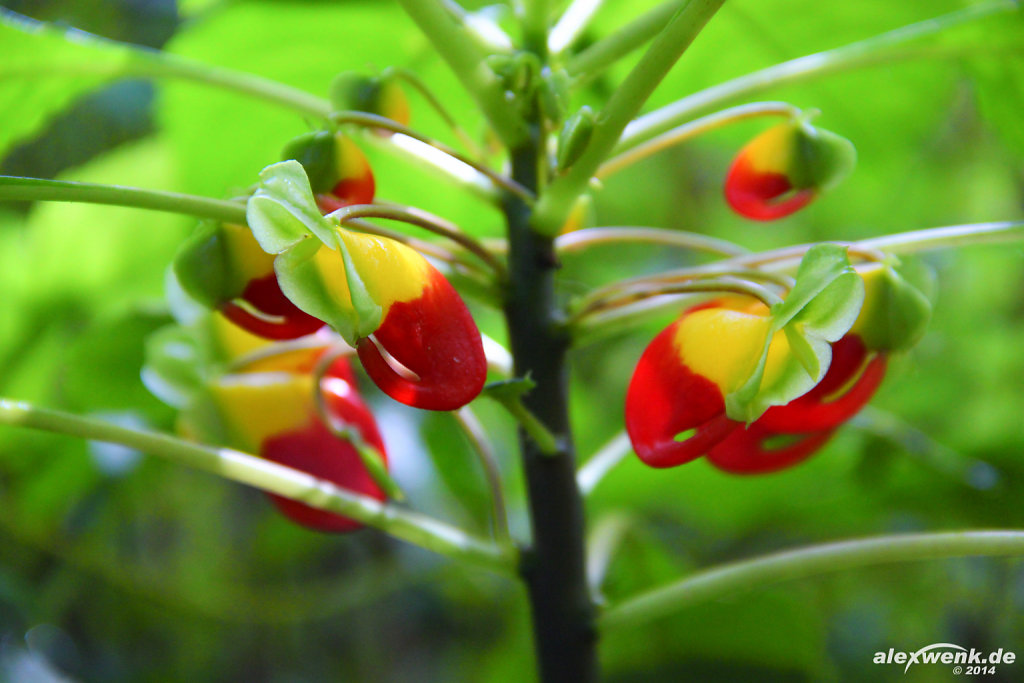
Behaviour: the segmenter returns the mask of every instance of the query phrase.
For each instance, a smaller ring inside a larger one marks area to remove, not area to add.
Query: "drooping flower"
[[[789,401],[772,404],[749,421],[729,418],[726,398],[750,373],[769,328],[769,312],[758,304],[744,306],[732,298],[692,307],[653,340],[640,359],[626,396],[626,427],[639,458],[656,468],[678,465],[704,455],[718,468],[735,473],[764,473],[799,463],[822,447],[840,426],[856,414],[872,397],[884,377],[889,353],[911,347],[922,335],[930,310],[927,299],[887,265],[873,264],[857,269],[864,283],[865,299],[854,323],[830,344],[828,371]],[[797,333],[783,329],[773,334],[763,361],[762,386],[770,386],[797,354]]]
[[[206,394],[209,400],[201,404],[208,432],[212,420],[223,444],[257,454],[269,460],[307,473],[351,491],[383,501],[386,496],[370,474],[357,449],[369,445],[387,465],[386,451],[374,418],[358,393],[353,375],[346,359],[342,356],[332,363],[316,388],[312,369],[323,350],[313,349],[300,352],[306,362],[296,362],[296,355],[280,363],[282,369],[270,369],[276,364],[273,359],[261,363],[259,369],[224,375],[209,383]],[[359,528],[361,524],[347,517],[315,508],[294,500],[270,494],[271,499],[279,510],[292,520],[311,529],[330,532],[344,532]],[[325,424],[316,410],[316,391],[321,392],[328,419],[335,424]]]
[[[727,174],[724,186],[725,198],[732,209],[742,216],[755,220],[768,221],[785,217],[804,207],[821,192],[841,182],[852,170],[856,155],[853,146],[848,140],[828,131],[811,126],[804,117],[775,125],[749,141],[738,153]]]
[[[179,282],[188,295],[210,308],[219,309],[237,325],[265,338],[279,340],[301,337],[318,330],[325,323],[300,309],[282,293],[274,271],[274,256],[263,251],[248,228],[234,224],[206,222],[184,244],[175,259],[174,268]],[[373,202],[374,180],[367,161],[357,146],[343,135],[321,132],[301,136],[285,150],[286,157],[297,159],[308,168],[316,190],[316,200],[322,211],[332,211],[347,205]]]
[[[454,410],[478,396],[486,379],[487,364],[479,331],[464,302],[444,276],[419,253],[394,239],[354,232],[304,208],[312,202],[301,165],[284,161],[264,170],[260,187],[249,202],[249,223],[264,250],[275,255],[275,273],[284,294],[305,312],[329,324],[355,348],[369,376],[386,394],[405,404],[432,410]]]

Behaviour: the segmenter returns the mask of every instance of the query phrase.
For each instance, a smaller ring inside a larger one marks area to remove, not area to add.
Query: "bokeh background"
[[[367,531],[341,537],[317,534],[286,523],[257,492],[121,448],[8,428],[0,429],[0,681],[530,681],[534,674],[524,596],[517,585]],[[936,274],[934,321],[921,345],[894,363],[873,405],[807,464],[778,474],[748,478],[725,475],[701,461],[657,472],[628,458],[586,501],[591,524],[614,517],[629,526],[604,585],[610,603],[714,563],[832,539],[891,532],[1024,527],[1024,246],[1006,245],[933,253],[922,259]],[[725,209],[719,188],[733,153],[765,123],[742,123],[666,152],[610,179],[595,199],[596,224],[659,226],[705,232],[756,249],[814,240],[853,239],[931,226],[1021,218],[1024,195],[1024,62],[1021,21],[1004,16],[925,42],[933,58],[896,61],[772,91],[765,96],[823,110],[818,123],[855,141],[860,163],[849,181],[792,218],[769,225],[748,223]],[[602,640],[602,660],[611,681],[950,681],[946,667],[879,667],[870,662],[875,651],[912,650],[937,642],[1024,654],[1024,562],[968,559],[860,570],[743,593]],[[147,335],[170,320],[162,294],[164,270],[194,221],[166,214],[86,204],[0,204],[0,394],[133,425],[172,431],[175,413],[149,394],[138,379]],[[289,110],[192,82],[106,79],[90,68],[116,56],[0,31],[0,173],[131,185],[222,197],[242,193],[291,137],[316,125]],[[213,64],[263,75],[323,96],[337,72],[403,66],[418,72],[474,135],[485,131],[470,101],[395,2],[272,2],[189,0],[6,1],[12,11]],[[726,4],[652,99],[649,108],[754,69],[863,38],[971,4],[954,0],[736,0]],[[477,465],[447,416],[417,414],[382,397],[367,383],[399,479],[413,507],[486,534],[487,497]],[[634,361],[670,316],[584,346],[574,354],[573,415],[584,458],[622,429],[622,400]],[[492,206],[369,144],[381,196],[433,210],[481,236],[500,236],[501,216]],[[561,285],[567,297],[612,279],[690,263],[695,256],[657,248],[616,246],[566,260]],[[526,533],[521,478],[507,418],[485,403],[479,410],[499,449],[517,535]],[[608,34],[654,2],[608,2],[583,42]],[[635,54],[594,82],[573,104],[600,103],[635,60]],[[444,140],[452,137],[414,94],[414,125]],[[500,318],[470,301],[482,329],[502,339]],[[985,678],[1020,681],[1024,662]]]

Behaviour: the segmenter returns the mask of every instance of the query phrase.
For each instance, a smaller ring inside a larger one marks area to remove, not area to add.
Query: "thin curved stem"
[[[233,373],[245,371],[247,367],[262,361],[299,351],[323,348],[328,346],[335,347],[343,347],[345,353],[354,354],[355,350],[348,346],[341,337],[332,331],[326,337],[324,328],[319,332],[296,339],[273,342],[236,358],[227,365],[226,372]]]
[[[770,307],[782,301],[779,295],[752,280],[763,280],[786,287],[792,286],[790,279],[784,276],[780,278],[779,274],[755,270],[737,269],[719,269],[702,272],[693,272],[672,276],[661,276],[612,284],[605,288],[597,290],[580,301],[578,310],[570,319],[570,324],[575,324],[589,315],[644,299],[668,294],[706,292],[722,292],[744,294],[758,299]]]
[[[900,54],[895,48],[923,37],[936,34],[949,28],[967,23],[1002,12],[1015,11],[1019,6],[1012,0],[1000,0],[978,5],[903,27],[834,49],[804,56],[747,74],[695,93],[636,119],[626,127],[614,151],[629,149],[699,115],[712,111],[740,98],[754,96],[768,89],[874,64],[889,63],[899,58],[913,58],[917,56],[933,56],[930,52]],[[962,54],[964,49],[959,46],[948,55]]]
[[[728,241],[687,231],[657,228],[624,226],[587,228],[560,235],[555,240],[555,246],[559,253],[569,253],[583,250],[594,245],[623,242],[645,242],[706,252],[718,255],[733,256],[749,253],[747,249]]]
[[[505,575],[512,574],[517,561],[515,549],[476,538],[448,524],[342,488],[299,471],[237,450],[199,445],[163,434],[123,427],[106,422],[37,407],[25,402],[0,398],[0,424],[41,430],[123,445],[301,502],[316,508],[344,515],[400,539],[457,560],[472,563]]]
[[[500,469],[495,451],[480,421],[467,405],[451,413],[469,441],[481,465],[490,494],[492,505],[492,529],[496,540],[501,543],[510,543],[510,535]]]
[[[246,206],[244,202],[221,200],[198,196],[123,186],[7,176],[0,176],[0,200],[78,202],[141,208],[211,219],[219,221],[246,225]]]
[[[939,227],[894,234],[845,244],[866,255],[878,253],[909,254],[940,249],[1008,243],[1024,241],[1024,221],[1004,221],[998,222]],[[685,300],[697,299],[691,292],[663,292],[613,308],[606,308],[588,315],[573,326],[573,336],[578,344],[590,343],[610,333],[627,329],[655,317],[679,310]],[[812,244],[802,244],[769,251],[736,256],[705,266],[699,266],[680,272],[680,275],[708,268],[747,268],[758,267],[760,272],[784,273],[795,268]]]
[[[628,434],[622,430],[582,465],[577,472],[577,482],[583,496],[589,495],[611,470],[625,459],[632,451],[632,446]]]
[[[389,238],[407,245],[422,253],[452,264],[470,268],[486,275],[491,275],[482,265],[460,258],[454,253],[441,247],[435,243],[415,238],[400,232],[382,227],[368,221],[353,218],[346,221],[346,226],[356,229],[360,232]]]
[[[463,129],[440,100],[416,74],[408,69],[397,67],[390,67],[384,71],[384,75],[391,75],[404,81],[414,88],[427,102],[442,119],[459,141],[467,150],[471,154],[478,157],[482,156],[482,149]]]
[[[782,581],[810,578],[821,574],[880,564],[973,556],[1024,556],[1024,531],[1006,530],[892,535],[817,545],[738,562],[702,571],[676,582],[629,599],[609,609],[600,619],[601,626],[608,630],[626,627],[636,627],[700,603],[735,595]]]
[[[454,224],[427,212],[414,207],[386,204],[361,204],[343,207],[329,214],[344,224],[350,220],[360,218],[380,218],[404,222],[443,236],[458,244],[479,258],[492,268],[499,277],[505,277],[505,268],[501,261],[474,239],[462,231]]]
[[[647,99],[725,0],[688,0],[667,24],[635,67],[612,95],[598,116],[590,139],[582,154],[566,173],[555,180],[545,191],[537,203],[531,223],[534,230],[546,236],[553,236],[559,232],[577,198],[586,188],[593,174],[612,150],[629,122],[635,117]]]
[[[382,490],[389,499],[403,503],[406,499],[405,493],[389,473],[387,467],[386,456],[374,446],[366,441],[356,426],[341,420],[330,411],[324,391],[323,382],[332,365],[341,357],[352,353],[352,349],[346,343],[325,350],[317,360],[312,372],[313,382],[313,399],[318,418],[334,438],[346,443],[355,449],[356,453],[373,482]]]
[[[305,116],[325,119],[332,109],[329,101],[293,87],[254,75],[187,59],[167,52],[142,48],[104,38],[76,29],[70,29],[24,18],[15,21],[0,15],[0,20],[4,25],[35,34],[55,36],[78,45],[83,52],[70,61],[18,63],[0,69],[0,78],[37,78],[42,75],[55,73],[65,76],[80,76],[173,78],[202,83],[247,95],[289,108]],[[96,55],[103,55],[108,59],[95,59]]]
[[[482,67],[484,55],[478,47],[470,30],[452,14],[450,10],[436,0],[399,0],[400,4],[432,44],[451,69],[478,106],[502,141],[510,148],[517,146],[528,138],[527,128],[513,107],[508,106],[501,83],[490,70]]]
[[[500,187],[528,202],[532,202],[534,198],[533,193],[515,181],[497,172],[483,164],[463,155],[441,142],[420,133],[391,119],[377,115],[364,112],[344,111],[332,113],[329,119],[338,124],[352,124],[373,129],[382,129],[401,134],[429,145],[458,161],[472,168],[486,177]]]
[[[663,29],[666,24],[687,0],[668,0],[590,46],[568,61],[567,70],[571,76],[584,83],[593,80],[621,58],[648,42]]]
[[[645,142],[630,148],[619,145],[616,149],[623,149],[621,153],[602,164],[595,174],[597,178],[604,179],[625,168],[660,151],[679,144],[726,125],[747,119],[765,116],[786,116],[794,118],[801,112],[797,107],[783,102],[758,102],[729,108],[683,124]]]
[[[859,241],[854,244],[864,248],[878,250],[893,254],[907,254],[940,249],[987,244],[997,244],[1024,240],[1024,221],[1002,221],[996,222],[956,225],[893,234]]]

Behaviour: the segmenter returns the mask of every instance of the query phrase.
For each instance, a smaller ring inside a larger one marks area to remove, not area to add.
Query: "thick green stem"
[[[528,51],[532,52],[543,60],[547,58],[547,51],[549,16],[549,8],[547,0],[521,0],[522,6],[523,47]]]
[[[127,428],[109,423],[36,407],[28,403],[0,398],[0,424],[42,430],[123,445],[273,493],[300,501],[308,505],[347,516],[403,540],[457,560],[476,564],[502,574],[509,574],[515,562],[515,549],[476,538],[443,522],[346,490],[302,472],[236,450],[199,445],[163,434]]]
[[[0,176],[0,200],[80,202],[141,208],[187,215],[246,225],[246,205],[241,202],[220,200],[185,194],[121,186],[6,176]]]
[[[656,7],[582,51],[568,62],[567,70],[571,76],[583,82],[591,81],[620,59],[649,41],[660,32],[675,13],[685,4],[686,0],[669,0]]]
[[[751,560],[742,561],[703,571],[674,583],[632,598],[608,610],[599,621],[603,629],[639,626],[699,603],[727,597],[782,581],[803,579],[826,573],[880,564],[971,556],[1024,556],[1024,531],[973,531],[896,535],[832,543],[783,552]]]
[[[558,265],[552,240],[531,231],[529,207],[516,197],[508,197],[505,207],[509,230],[509,281],[505,310],[517,377],[529,375],[537,386],[523,399],[526,406],[557,438],[555,452],[546,454],[534,439],[521,431],[520,444],[525,468],[533,542],[522,558],[521,573],[526,583],[533,616],[534,638],[541,681],[584,683],[597,680],[596,633],[594,626],[594,608],[587,584],[585,569],[583,505],[575,477],[575,454],[568,414],[568,382],[566,357],[570,341],[559,317],[554,288],[554,272]],[[532,143],[513,150],[513,177],[528,187],[536,188],[540,141],[535,138]]]
[[[549,186],[537,203],[532,222],[535,230],[546,235],[558,234],[576,199],[585,189],[600,165],[612,150],[626,126],[638,113],[646,100],[725,0],[689,0],[683,8],[677,12],[625,80],[616,90],[597,118],[592,135],[584,152],[569,170]]]
[[[1018,4],[1012,0],[1000,0],[982,4],[900,28],[886,33],[830,50],[801,57],[757,71],[700,91],[643,116],[628,125],[614,152],[626,150],[692,119],[742,98],[755,96],[769,89],[874,64],[887,64],[898,60],[937,54],[949,56],[963,55],[965,49],[959,46],[951,50],[938,53],[909,51],[901,52],[897,49],[914,40],[998,13],[1018,10]]]
[[[505,144],[511,147],[521,144],[527,137],[526,126],[513,108],[508,106],[502,86],[493,73],[483,62],[484,55],[465,26],[461,23],[437,0],[398,0],[402,6],[446,62],[475,101],[494,130]]]

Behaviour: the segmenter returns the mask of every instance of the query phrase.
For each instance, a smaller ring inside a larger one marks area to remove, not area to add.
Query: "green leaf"
[[[305,171],[300,163],[294,160],[288,160],[267,166],[260,174],[260,183],[247,205],[247,221],[261,247],[270,254],[280,254],[313,234],[326,244],[331,245],[336,244],[331,222],[322,216],[317,206]]]

